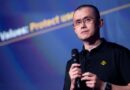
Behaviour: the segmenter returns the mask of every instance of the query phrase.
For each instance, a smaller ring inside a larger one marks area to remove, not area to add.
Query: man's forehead
[[[74,12],[74,18],[80,18],[88,16],[88,17],[90,16],[94,17],[92,16],[96,16],[93,14],[95,14],[93,8],[89,7],[83,7],[79,9]]]

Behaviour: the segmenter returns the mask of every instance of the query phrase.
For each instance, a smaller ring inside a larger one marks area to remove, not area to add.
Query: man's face
[[[85,7],[80,9],[76,11],[75,11],[73,19],[74,26],[74,30],[77,35],[79,38],[80,39],[84,41],[85,40],[87,40],[94,36],[95,34],[99,32],[100,25],[98,25],[100,24],[95,21],[99,19],[96,19],[96,17],[95,13],[93,9],[89,7]]]

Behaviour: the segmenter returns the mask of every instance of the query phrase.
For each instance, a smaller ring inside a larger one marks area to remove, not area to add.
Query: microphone
[[[79,63],[79,53],[77,49],[72,49],[72,55],[71,53],[72,57],[74,63]]]
[[[72,58],[74,63],[78,63],[79,65],[79,53],[77,49],[72,49],[72,53],[70,54],[72,54]],[[75,87],[77,90],[81,88],[81,81],[79,77],[77,79],[76,77],[75,86]]]

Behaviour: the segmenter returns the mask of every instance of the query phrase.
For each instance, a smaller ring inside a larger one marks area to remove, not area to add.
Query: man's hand
[[[97,88],[99,90],[104,90],[105,86],[105,83],[96,76],[98,75],[89,72],[85,72],[84,74],[81,73],[81,69],[79,68],[80,66],[80,64],[77,64],[75,63],[71,65],[69,72],[69,74],[71,82],[70,90],[74,90],[75,86],[75,82],[76,78],[79,78],[77,77],[81,78],[82,81],[85,81],[86,86],[90,88]]]
[[[82,76],[81,80],[84,80],[87,87],[92,88],[97,88],[99,90],[104,90],[105,86],[105,83],[97,77],[97,75],[89,72],[85,72],[87,73],[82,74]]]
[[[80,64],[77,64],[75,63],[71,65],[69,72],[70,79],[71,81],[71,88],[70,86],[71,90],[75,89],[74,88],[76,87],[74,87],[76,78],[79,78],[77,77],[81,78],[82,74],[81,76],[81,69],[79,68],[80,66]]]

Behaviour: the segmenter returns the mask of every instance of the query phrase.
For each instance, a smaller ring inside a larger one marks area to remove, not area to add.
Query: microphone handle
[[[79,53],[77,49],[72,49],[72,55],[73,63],[78,63],[79,65]],[[81,81],[79,77],[77,79],[76,77],[75,84],[75,90],[80,90],[81,88]],[[80,68],[79,66],[78,68]]]
[[[81,87],[81,81],[79,77],[77,78],[76,79],[75,86],[76,90],[79,90]]]

